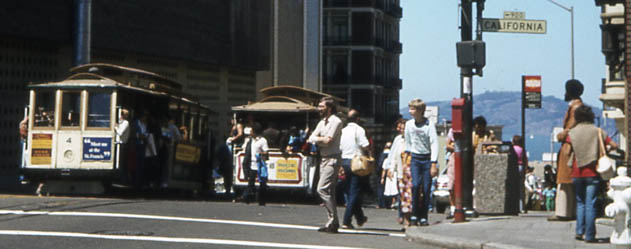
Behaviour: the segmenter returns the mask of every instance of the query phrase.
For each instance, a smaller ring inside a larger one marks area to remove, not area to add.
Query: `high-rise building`
[[[367,126],[375,128],[374,133],[388,132],[387,127],[391,127],[399,113],[399,91],[402,86],[402,81],[399,76],[399,57],[402,51],[402,45],[399,40],[399,24],[402,17],[402,10],[399,0],[323,0],[323,50],[322,57],[323,91],[347,100],[346,106],[359,110],[362,115],[368,122]]]

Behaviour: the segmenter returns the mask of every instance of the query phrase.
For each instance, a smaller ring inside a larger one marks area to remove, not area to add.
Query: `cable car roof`
[[[164,85],[166,87],[182,91],[182,84],[158,74],[140,69],[104,63],[92,63],[90,64],[84,64],[70,69],[70,73],[91,73],[101,75],[105,77],[114,79],[123,76],[127,81],[120,80],[124,83],[133,84],[133,81],[150,81],[155,83]]]
[[[303,102],[312,104],[317,105],[320,99],[324,97],[330,97],[339,103],[345,102],[345,100],[341,98],[325,93],[312,90],[304,88],[291,85],[279,85],[281,86],[276,86],[264,88],[259,91],[266,97],[273,96],[290,96],[295,99],[299,100]]]
[[[238,112],[317,112],[317,108],[314,106],[293,98],[285,96],[269,96],[257,102],[251,103],[246,105],[234,106],[232,108],[233,111]]]
[[[69,71],[75,72],[65,80],[56,82],[36,83],[30,83],[28,88],[45,88],[68,89],[101,88],[122,88],[145,93],[157,96],[169,96],[174,99],[191,104],[199,106],[206,110],[210,111],[208,107],[200,103],[194,96],[182,92],[180,84],[156,74],[143,70],[101,63],[87,64],[73,68]],[[125,80],[126,78],[121,75],[102,73],[104,69],[113,69],[121,71],[119,72],[127,71],[147,76],[141,80],[133,82],[133,77],[129,80]],[[88,70],[95,67],[100,68],[99,70]],[[160,81],[147,81],[151,79]],[[115,77],[110,78],[110,75]]]

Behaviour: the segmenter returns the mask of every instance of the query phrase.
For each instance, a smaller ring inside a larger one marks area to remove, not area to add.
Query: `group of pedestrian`
[[[429,226],[428,215],[430,207],[432,178],[437,175],[438,141],[434,123],[424,116],[426,107],[425,103],[419,99],[413,99],[408,104],[409,109],[412,119],[408,120],[401,118],[395,124],[398,134],[391,143],[388,155],[383,163],[383,171],[381,175],[381,181],[384,185],[384,195],[391,197],[393,202],[398,201],[394,207],[398,207],[398,222],[406,227],[413,226]]]
[[[413,119],[407,121],[402,119],[397,121],[396,126],[399,133],[392,142],[388,155],[383,161],[382,178],[384,189],[388,196],[399,194],[399,222],[408,226],[429,226],[428,216],[429,200],[432,178],[437,175],[438,140],[434,124],[428,119],[424,117],[425,103],[419,99],[412,99],[408,105]],[[361,208],[360,186],[361,176],[356,175],[351,168],[351,161],[354,156],[362,154],[370,154],[370,143],[366,137],[365,130],[357,124],[359,114],[355,109],[349,112],[346,127],[342,128],[342,121],[335,115],[336,107],[332,98],[325,98],[318,104],[318,109],[322,118],[309,138],[307,142],[316,143],[320,151],[320,177],[318,185],[318,192],[323,201],[328,215],[328,219],[325,225],[318,230],[322,232],[336,233],[340,225],[335,207],[336,203],[335,193],[337,173],[341,164],[347,183],[344,192],[348,194],[346,209],[342,223],[343,228],[354,228],[351,222],[354,215],[358,226],[363,225],[368,219],[364,214]]]
[[[568,220],[577,219],[576,238],[588,242],[595,242],[595,211],[596,196],[601,179],[595,169],[598,157],[598,134],[602,134],[603,142],[612,148],[618,147],[605,132],[593,125],[594,115],[590,107],[583,104],[580,98],[583,88],[578,80],[569,80],[566,85],[566,100],[570,103],[564,119],[564,130],[557,137],[563,144],[559,154],[556,180],[551,167],[546,167],[545,185],[540,194],[545,200],[545,206],[548,210],[555,209],[555,216],[549,217],[549,221]],[[354,228],[352,221],[353,216],[358,226],[362,226],[368,219],[361,208],[360,184],[362,177],[353,173],[351,166],[352,158],[358,155],[373,155],[365,131],[358,123],[360,113],[352,109],[348,114],[346,126],[337,114],[337,107],[334,99],[325,97],[318,103],[318,110],[321,118],[316,127],[305,141],[316,146],[319,154],[319,181],[317,185],[317,191],[327,212],[327,221],[319,232],[337,233],[340,227],[350,229]],[[379,178],[385,200],[398,208],[398,221],[405,226],[429,226],[428,213],[430,202],[432,178],[437,175],[438,142],[435,126],[430,120],[424,117],[425,103],[419,99],[413,99],[408,104],[412,119],[408,120],[401,119],[396,122],[397,135],[392,142],[386,145],[379,167]],[[252,145],[246,145],[246,154],[251,153],[249,165],[252,173],[248,173],[249,185],[252,189],[254,176],[259,175],[259,181],[265,181],[260,172],[262,159],[267,150],[267,141],[260,135],[262,131],[260,125],[254,124],[249,140]],[[518,157],[517,161],[523,185],[527,192],[534,192],[538,181],[533,174],[533,168],[528,166],[522,138],[516,135],[513,139],[513,148]],[[493,132],[486,129],[486,120],[481,116],[474,119],[473,145],[477,148],[479,143],[495,140]],[[344,185],[342,192],[346,195],[346,208],[341,224],[338,218],[336,207],[336,185],[341,174]],[[306,133],[293,131],[291,141],[300,141],[306,139]],[[450,131],[446,147],[448,152],[454,152],[454,142],[453,135]],[[520,201],[522,212],[528,209],[530,198]],[[453,175],[453,155],[448,160],[448,174]],[[296,150],[300,147],[290,143],[286,146],[288,150]],[[449,216],[453,216],[454,200],[450,197],[451,206]],[[237,128],[233,135],[238,138],[241,129]],[[258,193],[264,193],[265,187],[263,183]],[[492,147],[482,149],[493,151]],[[381,207],[386,201],[380,200]]]
[[[597,242],[595,220],[597,213],[597,197],[602,179],[596,170],[598,158],[601,152],[599,141],[603,140],[605,145],[613,149],[619,147],[604,131],[593,124],[595,116],[591,108],[583,103],[580,97],[583,92],[583,85],[578,80],[572,79],[566,82],[565,100],[569,102],[569,106],[564,118],[563,129],[557,136],[558,141],[562,142],[557,161],[557,182],[555,206],[555,215],[548,218],[549,221],[564,221],[576,219],[575,239],[591,243]]]

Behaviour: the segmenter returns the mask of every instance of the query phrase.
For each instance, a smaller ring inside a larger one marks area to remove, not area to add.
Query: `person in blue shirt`
[[[547,183],[545,188],[542,193],[545,197],[545,206],[547,211],[551,211],[554,210],[554,204],[556,193],[556,189],[552,187],[552,184],[549,184]]]

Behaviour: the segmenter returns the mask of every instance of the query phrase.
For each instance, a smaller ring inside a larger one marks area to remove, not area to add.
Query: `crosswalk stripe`
[[[34,211],[12,210],[0,210],[0,215],[4,214],[23,215],[39,215],[62,216],[72,216],[95,217],[129,218],[136,219],[148,219],[161,220],[176,221],[195,222],[208,223],[227,224],[252,226],[294,229],[311,230],[315,231],[319,228],[315,226],[298,225],[249,221],[229,220],[198,218],[181,217],[171,216],[148,215],[136,214],[117,213],[97,212],[81,212],[59,211]],[[369,231],[353,229],[340,229],[339,231],[343,233],[347,233],[373,235],[400,237],[405,237],[405,234],[401,233],[392,233]]]
[[[0,235],[23,236],[35,236],[58,237],[83,238],[118,240],[143,241],[161,242],[182,243],[212,244],[219,245],[230,245],[239,246],[262,247],[289,248],[327,249],[361,249],[363,248],[350,247],[328,246],[301,244],[280,243],[266,242],[235,240],[212,239],[196,238],[167,237],[159,236],[138,236],[116,235],[91,234],[87,233],[61,232],[38,231],[20,230],[0,230]]]

